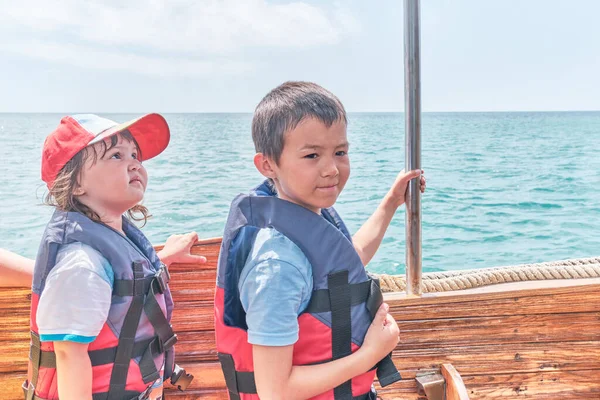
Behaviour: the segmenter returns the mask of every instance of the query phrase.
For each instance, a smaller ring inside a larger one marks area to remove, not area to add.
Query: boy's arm
[[[35,260],[30,259],[4,249],[0,249],[0,287],[31,287]]]
[[[421,192],[425,191],[426,182],[421,170],[414,170],[407,172],[401,171],[391,188],[375,211],[371,216],[353,237],[353,244],[363,263],[366,266],[375,254],[381,243],[387,229],[398,207],[404,204],[406,192],[409,181],[417,177],[421,176]]]
[[[261,346],[253,345],[253,352],[256,384],[259,397],[265,400],[292,399],[308,399],[328,391],[350,379],[367,371],[379,361],[360,350],[347,357],[326,363],[309,366],[292,366],[293,345],[281,347]]]
[[[292,366],[293,345],[277,347],[253,345],[253,356],[255,379],[258,395],[262,400],[297,399],[307,399],[326,392],[359,375],[366,372],[393,349],[398,341],[398,325],[388,313],[388,307],[385,303],[379,309],[367,333],[362,347],[352,354],[337,360],[321,364],[305,366]]]
[[[58,341],[54,343],[54,349],[56,356],[58,392],[60,400],[92,400],[92,367],[88,352],[88,344],[65,341]]]

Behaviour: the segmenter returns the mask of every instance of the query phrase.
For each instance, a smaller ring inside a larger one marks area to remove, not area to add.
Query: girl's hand
[[[162,250],[158,252],[158,256],[163,263],[168,266],[172,263],[206,263],[206,257],[191,254],[191,248],[198,239],[198,236],[196,232],[190,232],[190,233],[178,235],[171,235],[167,240]]]

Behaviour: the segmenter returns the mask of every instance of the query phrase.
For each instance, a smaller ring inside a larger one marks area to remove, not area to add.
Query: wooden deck
[[[401,294],[386,294],[385,298],[400,326],[401,340],[394,353],[394,360],[405,380],[379,391],[384,399],[423,399],[416,394],[415,375],[440,370],[442,364],[451,363],[463,379],[470,399],[600,399],[600,279],[574,281],[555,281],[502,285],[469,291],[427,295],[420,298],[408,298]],[[209,263],[202,265],[172,265],[171,270],[171,286],[176,304],[173,325],[178,334],[177,361],[196,376],[187,392],[166,391],[166,399],[226,399],[224,380],[216,356],[213,328],[213,297],[216,265],[220,239],[202,241],[194,247],[194,253],[207,256]],[[1,398],[5,400],[22,399],[21,384],[26,374],[28,347],[29,289],[0,289],[0,380],[3,389]]]

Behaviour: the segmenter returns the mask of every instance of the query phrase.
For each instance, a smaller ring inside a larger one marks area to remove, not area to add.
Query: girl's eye
[[[336,151],[336,156],[346,156],[348,154],[347,151],[338,151],[337,153]]]
[[[319,156],[315,153],[310,153],[312,154],[305,155],[304,158],[311,159],[315,159]]]
[[[120,152],[118,152],[114,153],[111,157],[111,158],[120,159],[121,159],[121,155]]]
[[[134,159],[138,159],[138,157],[137,153],[132,153],[132,158]]]

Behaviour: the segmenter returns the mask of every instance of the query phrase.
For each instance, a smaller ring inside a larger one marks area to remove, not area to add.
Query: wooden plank
[[[404,378],[414,378],[418,372],[437,371],[443,363],[451,363],[460,370],[461,376],[543,372],[555,370],[574,371],[585,369],[600,369],[600,342],[572,342],[566,343],[558,342],[556,343],[543,343],[504,344],[481,346],[418,348],[407,350],[396,350],[393,355],[394,361]],[[177,362],[185,366],[190,363],[201,362],[217,362],[217,357],[213,332],[181,332],[177,346]],[[7,343],[0,360],[0,372],[25,371],[27,363],[28,344],[24,341]]]
[[[183,302],[194,302],[201,301],[214,302],[214,296],[216,277],[215,270],[190,270],[185,272],[171,273],[171,280],[170,287],[173,297],[178,303]]]
[[[408,306],[412,305],[435,304],[453,303],[458,302],[487,300],[528,296],[549,296],[564,293],[577,293],[586,296],[595,291],[600,287],[600,278],[590,278],[586,279],[556,280],[550,280],[530,282],[522,282],[511,284],[498,284],[483,288],[486,290],[473,290],[473,289],[424,294],[420,297],[412,296],[408,297],[405,292],[392,292],[384,293],[384,298],[395,303]]]
[[[539,400],[582,400],[600,399],[600,388],[599,369],[573,372],[551,372],[540,374],[483,375],[485,376],[462,377],[471,400],[493,400],[497,399],[508,400],[520,400],[524,398],[529,398]],[[411,391],[410,384],[416,381],[408,380],[401,384],[377,390],[383,399],[418,399]]]
[[[553,370],[572,371],[584,369],[600,369],[600,342],[584,342],[533,344],[483,346],[454,348],[429,348],[398,351],[394,351],[393,358],[403,377],[413,379],[418,372],[437,371],[443,363],[451,363],[460,370],[462,376],[473,375],[544,372]],[[177,347],[177,362],[183,365],[196,362],[217,362],[217,357],[214,342],[214,334],[210,332],[189,333],[181,334]],[[26,369],[28,345],[22,340],[8,349],[3,349],[0,361],[0,372],[22,371]]]
[[[393,312],[400,329],[400,342],[397,348],[409,350],[415,346],[422,347],[481,345],[487,344],[510,343],[577,341],[600,341],[600,313],[574,313],[539,315],[522,315],[498,317],[477,317],[468,318],[402,321],[401,314]]]
[[[559,370],[564,371],[572,371],[592,369],[600,370],[600,341],[592,342],[573,342],[500,344],[478,346],[418,348],[407,350],[395,350],[393,354],[394,362],[401,371],[403,377],[411,378],[420,372],[430,372],[437,371],[443,363],[450,363],[460,371],[461,376],[521,373],[533,373]]]
[[[537,400],[600,399],[600,370],[581,370],[579,371],[550,371],[542,373],[518,374],[508,374],[469,376],[462,377],[472,399],[512,399],[533,398]]]
[[[210,331],[214,330],[214,306],[213,302],[178,302],[174,296],[174,300],[176,305],[173,312],[172,323],[176,332],[201,331]]]
[[[9,373],[11,374],[4,373],[0,373],[0,382],[2,386],[2,400],[23,400],[23,392],[21,388],[22,384],[26,380],[27,376],[26,372],[22,372]]]
[[[552,371],[541,374],[505,374],[470,376],[462,377],[471,400],[484,399],[513,399],[518,400],[524,397],[545,400],[596,399],[600,398],[600,370],[584,370],[582,371]],[[171,399],[188,400],[201,398],[226,399],[223,379],[218,363],[190,365],[190,369],[195,375],[195,381],[187,392],[178,392],[171,389],[167,389],[165,399]],[[416,393],[416,385],[414,379],[406,379],[389,387],[377,390],[384,399],[402,398],[406,400],[419,398]],[[17,374],[4,374],[0,375],[3,386],[3,400],[22,400],[21,384],[25,378],[24,372]]]
[[[450,364],[443,364],[441,368],[442,375],[443,375],[446,382],[446,393],[445,391],[446,400],[469,400],[469,396],[466,388],[462,379],[460,375],[454,367]]]
[[[182,393],[175,390],[167,384],[166,398],[175,397],[179,399],[195,399],[201,393],[220,392],[225,393],[225,383],[219,362],[212,362],[210,363],[194,363],[186,365],[186,370],[194,375],[194,380],[186,392]],[[402,393],[412,390],[416,387],[413,379],[405,380],[393,385],[394,386],[393,393]],[[24,374],[11,377],[11,381],[21,385]]]
[[[540,374],[499,374],[462,377],[465,384],[468,389],[468,394],[471,399],[518,399],[533,396],[537,399],[587,399],[600,398],[600,370],[585,370],[583,371],[551,371]],[[194,382],[190,393],[180,394],[168,391],[167,398],[173,395],[178,398],[195,398],[186,396],[193,396],[198,388],[224,391],[224,380],[220,371],[220,366],[216,363],[206,363],[199,366],[194,364],[190,369],[193,373],[200,372],[204,375],[199,382]],[[416,385],[414,379],[406,379],[388,387],[377,389],[384,399],[402,398],[403,399],[418,398],[416,394]]]
[[[398,294],[384,295],[401,327],[401,342],[394,352],[394,360],[405,380],[381,391],[383,398],[418,399],[414,378],[418,372],[439,370],[442,364],[451,363],[460,373],[472,399],[505,399],[528,397],[539,399],[600,399],[600,285],[590,280],[583,282],[549,282],[499,287],[487,290],[426,295],[419,299],[410,299]],[[189,399],[226,399],[223,377],[216,356],[213,327],[213,299],[216,268],[220,239],[211,239],[194,246],[193,253],[207,256],[208,264],[171,265],[173,297],[176,303],[173,319],[174,328],[178,332],[177,361],[191,370],[197,378],[187,393],[167,391],[166,398]],[[28,348],[30,290],[0,290],[0,382],[3,388],[3,399],[22,399],[20,385],[24,379]]]
[[[208,331],[201,331],[197,332],[188,332],[178,333],[178,341],[176,347],[177,362],[184,365],[190,362],[199,362],[208,361],[213,362],[217,361],[217,355],[214,336],[214,332]],[[2,356],[0,358],[0,372],[13,372],[26,371],[29,348],[29,341],[23,333],[23,339],[15,341],[8,341],[3,339],[0,343]]]
[[[505,316],[586,312],[600,312],[600,286],[585,287],[592,290],[582,296],[582,291],[571,288],[559,288],[549,293],[547,289],[537,291],[528,291],[521,293],[495,293],[487,295],[479,294],[470,298],[457,294],[453,297],[449,296],[441,298],[424,298],[422,302],[416,302],[412,299],[392,300],[394,296],[384,296],[394,314],[402,315],[402,321],[414,320],[470,317],[478,315],[491,317],[496,316]]]

